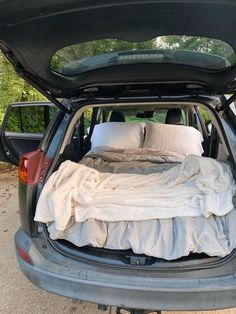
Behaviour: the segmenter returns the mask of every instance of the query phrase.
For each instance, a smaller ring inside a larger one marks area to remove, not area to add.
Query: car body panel
[[[139,308],[151,310],[202,310],[232,307],[236,306],[236,275],[235,252],[224,259],[219,259],[215,263],[211,261],[202,265],[196,263],[186,271],[176,260],[176,269],[172,269],[163,267],[158,269],[158,265],[140,266],[138,270],[135,265],[118,265],[118,263],[106,262],[107,257],[102,257],[103,263],[94,257],[89,259],[89,255],[77,250],[77,255],[64,250],[57,245],[53,245],[47,234],[46,229],[42,224],[33,222],[33,214],[36,206],[37,198],[43,186],[42,182],[31,186],[24,185],[21,181],[20,186],[20,211],[22,226],[15,236],[16,248],[18,261],[22,271],[31,282],[44,289],[61,295],[77,299],[102,304],[133,308]],[[60,124],[56,129],[49,144],[45,146],[45,156],[52,158],[52,165],[45,174],[47,179],[57,164],[62,152],[61,147],[66,142],[65,135],[72,120],[76,121],[76,109],[72,116],[65,115]],[[216,116],[233,163],[234,147],[228,141],[228,132],[234,132],[230,121],[225,120],[226,115],[222,118],[216,112],[212,103],[216,100],[211,97],[205,97],[199,98],[194,96],[189,103],[196,104],[205,104]],[[83,106],[102,105],[107,104],[107,100],[81,100]],[[26,262],[20,257],[18,252],[19,248],[28,254],[32,265]],[[187,102],[186,97],[173,99],[174,104]],[[120,103],[114,100],[110,102],[108,106],[116,106]],[[139,99],[139,103],[144,105],[144,100]],[[127,98],[122,102],[127,107]],[[171,99],[165,98],[166,102],[171,103]],[[133,106],[138,99],[132,99]],[[151,100],[146,99],[148,104]]]
[[[17,254],[19,264],[21,269],[28,279],[38,286],[46,290],[65,296],[76,299],[102,304],[133,308],[152,310],[206,310],[232,307],[236,307],[236,272],[232,271],[225,275],[208,277],[208,270],[202,270],[200,278],[194,278],[190,271],[182,277],[175,278],[174,273],[172,278],[156,277],[152,274],[149,276],[142,274],[138,271],[128,271],[117,274],[117,271],[107,268],[90,265],[86,263],[71,260],[55,251],[49,246],[45,245],[43,240],[39,240],[37,244],[20,229],[19,229],[15,236],[15,244],[29,253],[33,266],[27,263]]]

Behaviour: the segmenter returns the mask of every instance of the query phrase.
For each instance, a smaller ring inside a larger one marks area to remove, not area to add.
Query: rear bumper
[[[142,276],[137,272],[123,271],[114,271],[110,268],[102,268],[94,265],[90,265],[73,260],[63,256],[50,247],[45,247],[47,258],[40,252],[40,248],[35,246],[34,242],[20,229],[15,236],[15,244],[28,251],[33,262],[33,265],[28,264],[17,254],[19,264],[23,272],[28,279],[36,285],[44,289],[55,293],[61,295],[76,299],[102,304],[133,308],[147,309],[152,310],[205,310],[236,307],[236,274],[232,274],[225,276],[198,279],[189,277],[188,279],[178,278],[158,278]]]

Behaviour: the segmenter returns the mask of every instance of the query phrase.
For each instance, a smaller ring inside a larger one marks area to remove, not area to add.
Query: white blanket
[[[232,198],[235,192],[235,185],[229,166],[212,159],[190,155],[180,165],[175,165],[170,169],[160,173],[155,173],[147,175],[102,173],[86,166],[68,161],[62,163],[60,167],[48,180],[40,196],[34,220],[47,223],[55,221],[55,230],[62,231],[68,228],[73,220],[77,222],[83,222],[91,218],[103,221],[138,221],[189,216],[193,217],[202,216],[208,217],[213,214],[219,216],[229,213],[233,208]]]
[[[65,239],[80,247],[88,245],[96,247],[118,250],[123,250],[132,249],[134,253],[147,255],[168,260],[178,259],[178,258],[189,255],[190,252],[195,253],[204,253],[210,256],[218,256],[223,257],[229,254],[236,246],[235,228],[236,222],[236,209],[224,216],[219,217],[212,215],[208,218],[202,217],[178,217],[170,219],[165,219],[129,222],[128,221],[116,222],[108,222],[90,219],[82,223],[73,223],[70,228],[64,231],[56,231],[54,222],[47,228],[50,234],[50,238],[54,240],[59,239]]]

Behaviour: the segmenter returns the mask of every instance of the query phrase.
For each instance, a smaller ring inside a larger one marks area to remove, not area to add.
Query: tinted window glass
[[[92,108],[88,108],[90,109],[86,109],[84,112],[84,135],[88,135],[90,126],[91,126],[92,114]]]
[[[220,40],[210,38],[191,36],[162,36],[146,41],[136,42],[132,42],[115,39],[104,39],[81,43],[71,46],[66,47],[60,50],[52,57],[50,65],[52,70],[64,75],[75,75],[98,68],[120,64],[141,63],[166,63],[185,64],[210,69],[222,69],[227,67],[236,62],[235,53],[232,47],[228,44]]]
[[[58,108],[51,106],[43,105],[45,106],[28,106],[16,107],[12,107],[10,115],[8,119],[7,124],[5,130],[9,132],[32,133],[44,133],[47,126],[50,121],[54,116]]]
[[[164,110],[162,110],[153,112],[152,117],[145,117],[147,118],[138,117],[139,114],[138,113],[135,115],[125,114],[125,118],[126,122],[145,122],[149,121],[159,123],[165,123],[167,112],[168,109]],[[186,113],[184,109],[181,109],[182,117],[183,121],[183,125],[187,125],[187,122]]]

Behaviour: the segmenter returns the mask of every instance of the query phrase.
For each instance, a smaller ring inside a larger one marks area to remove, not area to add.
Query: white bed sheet
[[[102,247],[112,249],[127,249],[131,248],[135,253],[140,253],[169,260],[188,255],[190,252],[203,253],[213,256],[224,256],[229,254],[236,246],[234,231],[236,220],[236,212],[231,207],[227,214],[221,214],[224,216],[218,217],[210,214],[208,218],[198,215],[195,217],[182,217],[143,220],[139,221],[108,221],[104,219],[94,219],[94,217],[89,217],[82,222],[76,222],[73,213],[69,215],[66,225],[63,228],[59,229],[53,216],[43,220],[42,217],[36,215],[35,219],[40,221],[51,222],[48,230],[52,239],[65,239],[79,246],[90,245],[96,247]],[[148,161],[144,162],[141,160],[146,160],[147,151],[139,154],[135,154],[133,159],[132,154],[129,150],[126,157],[121,150],[114,152],[108,149],[107,150],[95,151],[89,153],[81,163],[86,166],[96,168],[100,172],[125,173],[146,174],[167,172],[180,164],[176,162],[176,156],[172,159],[167,153],[164,157],[158,154],[148,154]],[[220,173],[214,173],[214,180],[217,180],[218,189],[222,188],[222,183],[217,176]],[[233,181],[230,186],[232,194],[235,189]],[[166,155],[169,163],[156,163],[166,159]],[[229,181],[232,179],[231,173],[227,172]],[[227,165],[222,164],[224,169],[230,170]]]
[[[204,253],[210,256],[216,256],[223,257],[231,253],[236,246],[235,228],[236,220],[236,211],[232,210],[229,214],[221,217],[211,216],[209,218],[201,217],[180,217],[169,219],[165,219],[129,222],[125,221],[121,222],[106,222],[93,219],[90,219],[82,223],[72,223],[70,227],[65,231],[56,231],[54,222],[48,228],[50,236],[53,240],[60,239],[65,239],[80,247],[87,245],[95,247],[120,250],[132,249],[134,253],[147,255],[168,260],[173,260],[184,256],[188,256],[190,252],[195,253]]]

